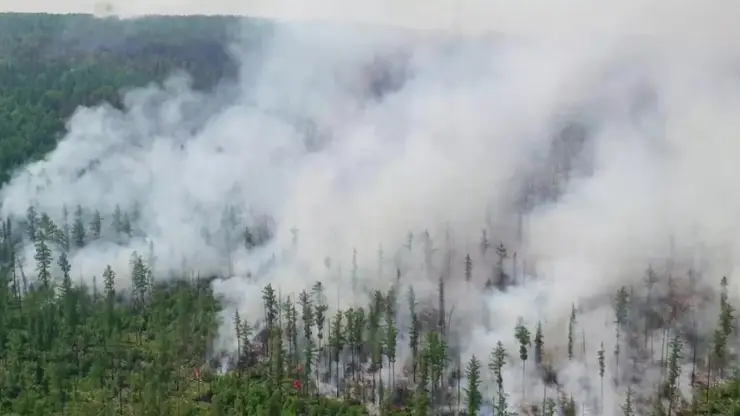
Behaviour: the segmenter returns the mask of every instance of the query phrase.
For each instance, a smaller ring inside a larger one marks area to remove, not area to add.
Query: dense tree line
[[[476,265],[468,253],[458,270],[439,280],[437,305],[419,304],[413,288],[391,279],[385,289],[355,286],[356,294],[364,293],[371,301],[342,310],[331,309],[322,282],[296,294],[281,294],[268,283],[262,291],[263,311],[259,316],[240,316],[238,311],[230,318],[237,345],[233,355],[212,350],[218,327],[219,300],[213,295],[208,277],[158,278],[153,272],[157,249],[131,255],[130,275],[120,276],[109,265],[98,275],[74,281],[69,260],[78,251],[102,238],[125,244],[136,232],[137,212],[118,208],[108,214],[77,207],[58,222],[30,207],[23,221],[4,221],[0,230],[0,409],[5,414],[97,414],[144,415],[172,414],[359,415],[371,413],[385,415],[478,414],[484,406],[495,415],[577,415],[585,409],[604,413],[604,385],[625,390],[623,414],[680,415],[707,414],[733,415],[738,409],[735,399],[740,383],[734,377],[735,308],[730,300],[727,278],[721,278],[716,328],[711,339],[698,342],[696,328],[685,326],[691,312],[684,294],[698,292],[696,288],[685,291],[651,269],[647,270],[644,289],[622,286],[613,296],[615,331],[612,352],[602,347],[589,358],[585,346],[586,327],[579,327],[580,310],[574,303],[566,332],[568,360],[597,361],[591,371],[601,379],[601,392],[580,404],[557,380],[561,363],[553,361],[541,322],[529,327],[521,320],[511,335],[520,346],[508,351],[500,340],[486,357],[473,357],[461,363],[459,335],[451,324],[451,310],[445,303],[445,285],[458,274],[462,282]],[[497,285],[511,259],[503,245],[491,251],[484,232],[479,256],[496,256],[488,290]],[[235,241],[249,251],[268,238],[260,228],[246,228]],[[435,250],[428,232],[409,239],[404,250]],[[661,370],[653,391],[636,390],[645,384],[643,366]],[[34,270],[25,269],[20,250],[24,242],[32,242]],[[544,391],[526,391],[525,378],[536,373]],[[522,380],[507,380],[504,369],[512,364],[520,366]],[[516,404],[507,393],[506,382],[522,386]],[[493,396],[482,388],[484,378],[496,382]],[[686,365],[691,363],[690,386],[681,386]],[[659,346],[647,332],[663,331]],[[688,387],[694,394],[690,401],[681,391]],[[666,282],[668,294],[653,289]],[[224,224],[228,224],[230,210],[224,210]],[[411,352],[401,359],[399,350]]]

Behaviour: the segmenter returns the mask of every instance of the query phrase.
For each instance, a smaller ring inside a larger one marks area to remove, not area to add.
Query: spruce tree
[[[135,305],[140,308],[144,304],[148,290],[148,277],[147,268],[138,252],[133,252],[131,258],[131,276]]]
[[[500,243],[496,250],[497,259],[495,269],[495,283],[499,290],[503,290],[508,283],[506,274],[504,268],[504,262],[509,256],[508,251],[504,245]]]
[[[416,383],[418,366],[419,356],[419,348],[420,338],[421,324],[418,316],[416,312],[412,310],[411,319],[411,325],[409,329],[409,347],[412,353],[412,380]]]
[[[326,319],[326,314],[329,307],[324,303],[323,292],[323,287],[319,282],[314,287],[315,302],[314,315],[314,320],[317,330],[316,332],[318,340],[317,351],[322,356],[316,361],[320,366],[321,362],[321,358],[325,358],[322,353],[324,351],[323,346],[323,342],[325,333]],[[318,378],[318,365],[317,366],[316,370]]]
[[[423,355],[428,367],[431,390],[433,400],[432,404],[437,406],[439,398],[439,394],[443,387],[443,376],[449,359],[447,346],[444,340],[439,333],[435,331],[431,331],[426,334],[425,345]]]
[[[69,224],[68,219],[68,211],[65,205],[63,207],[62,222],[62,226],[59,230],[57,239],[61,250],[67,252],[69,251],[70,247],[70,241],[71,237]]]
[[[283,304],[283,309],[285,313],[286,323],[285,333],[288,339],[288,360],[291,368],[295,368],[298,363],[298,339],[297,316],[297,311],[294,302],[289,296]]]
[[[626,324],[627,316],[628,313],[629,295],[626,287],[622,286],[618,291],[615,297],[615,307],[614,305],[616,321],[615,322],[616,337],[614,353],[615,359],[615,376],[614,380],[617,385],[619,384],[619,362],[621,343],[621,327]]]
[[[668,415],[670,416],[674,408],[675,401],[678,397],[679,389],[679,380],[681,373],[681,365],[683,344],[678,334],[676,334],[671,340],[669,344],[670,353],[668,359],[668,376],[666,389],[669,401],[668,408]]]
[[[101,237],[102,225],[102,218],[100,213],[97,209],[93,214],[90,225],[90,232],[92,239],[96,240]]]
[[[264,343],[263,348],[268,355],[272,354],[270,350],[273,344],[270,339],[273,335],[274,330],[278,324],[277,319],[278,321],[279,306],[276,294],[271,284],[267,284],[263,290],[262,295],[263,304],[265,312],[265,319],[267,327],[267,340],[263,340]]]
[[[33,206],[28,206],[26,213],[26,223],[27,235],[30,241],[36,241],[37,235],[39,228],[39,218],[38,214],[36,210]]]
[[[67,256],[65,252],[61,252],[58,260],[58,264],[62,272],[63,276],[62,286],[64,295],[69,295],[72,289],[71,277],[70,274],[71,266],[68,260]]]
[[[488,367],[494,374],[497,387],[497,397],[494,403],[495,415],[509,415],[507,400],[508,395],[505,393],[503,375],[503,369],[506,364],[506,351],[501,341],[498,341],[496,348],[492,351]]]
[[[345,344],[344,332],[342,325],[342,319],[344,315],[341,310],[336,313],[331,324],[331,332],[329,341],[333,360],[335,363],[335,382],[337,386],[336,393],[336,397],[339,397],[339,384],[340,386],[339,371],[341,355]]]
[[[362,371],[361,365],[359,362],[359,357],[361,357],[364,342],[364,338],[366,323],[366,317],[364,308],[360,308],[355,311],[354,318],[355,323],[354,324],[352,341],[353,345],[353,349],[355,350],[355,355],[358,361],[355,366],[355,370],[357,369],[356,367],[360,367],[359,370]]]
[[[314,316],[313,305],[310,297],[306,291],[302,291],[299,296],[299,302],[301,306],[303,323],[304,337],[303,363],[302,384],[302,389],[306,392],[309,390],[308,385],[313,368],[316,353],[312,333],[312,329],[314,325]]]
[[[729,301],[728,288],[728,282],[726,277],[722,277],[720,284],[720,310],[719,323],[714,333],[714,361],[718,371],[718,375],[720,379],[724,378],[724,370],[727,360],[727,343],[734,328],[734,308]]]
[[[467,254],[465,258],[465,278],[466,282],[471,282],[472,278],[472,273],[473,265],[472,260],[470,254]]]
[[[386,330],[384,342],[384,351],[389,364],[389,387],[393,388],[394,384],[390,377],[394,375],[395,370],[397,339],[397,330],[395,320],[395,308],[394,293],[392,289],[388,295],[385,304],[385,326]]]
[[[112,224],[116,237],[120,237],[124,230],[123,218],[123,214],[119,205],[116,205],[114,211],[112,215],[112,219],[113,223]]]
[[[380,320],[384,310],[383,303],[383,297],[381,292],[377,290],[374,293],[373,299],[368,318],[368,345],[370,356],[370,367],[369,369],[372,374],[373,398],[376,394],[376,375],[382,368],[382,357],[384,341],[383,340],[383,334],[380,327]]]
[[[419,360],[419,374],[418,381],[416,384],[416,389],[414,394],[413,401],[414,416],[427,416],[429,413],[430,404],[429,399],[429,392],[428,388],[429,380],[429,369],[427,357],[422,356]]]
[[[569,321],[568,330],[568,356],[569,360],[573,360],[574,340],[574,334],[576,322],[576,311],[575,304],[573,304]]]
[[[600,385],[600,411],[603,411],[604,393],[604,386],[605,364],[605,351],[603,342],[602,341],[600,348],[597,352],[597,356],[599,369]]]
[[[103,272],[105,301],[106,307],[106,316],[108,335],[110,336],[116,328],[114,309],[116,293],[115,286],[115,279],[116,275],[109,264]]]
[[[542,329],[542,325],[540,321],[538,322],[534,339],[534,357],[535,363],[539,368],[542,364],[543,356],[543,348],[544,342]]]
[[[522,320],[520,319],[515,329],[515,337],[519,343],[519,356],[522,363],[522,391],[523,401],[526,397],[526,390],[524,381],[525,377],[526,367],[526,362],[528,358],[528,348],[531,344],[531,337],[530,332],[524,325]]]
[[[468,385],[466,389],[465,388],[466,397],[465,401],[467,406],[468,415],[473,416],[477,416],[477,415],[482,403],[482,395],[480,391],[480,386],[481,382],[480,375],[480,370],[481,364],[474,354],[468,363],[466,370]]]
[[[34,258],[36,261],[36,270],[38,279],[44,289],[49,288],[51,279],[50,267],[52,262],[52,253],[47,241],[47,235],[45,231],[40,230],[37,235],[35,246],[35,254]]]
[[[629,386],[625,396],[625,400],[622,406],[621,405],[622,411],[624,416],[635,416],[633,401],[634,391],[631,386]]]
[[[242,321],[238,309],[236,309],[234,315],[233,322],[233,326],[235,333],[235,339],[237,343],[237,367],[241,368],[242,347],[241,343],[242,339],[241,328],[242,330]]]
[[[72,228],[72,239],[75,247],[80,248],[84,247],[86,234],[85,227],[83,220],[83,216],[82,207],[78,205],[75,211],[75,216]]]

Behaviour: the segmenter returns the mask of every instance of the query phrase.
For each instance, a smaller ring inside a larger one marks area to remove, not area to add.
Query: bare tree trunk
[[[526,394],[525,375],[525,371],[526,361],[522,361],[522,403],[526,402]]]
[[[546,409],[547,393],[547,385],[544,381],[543,383],[543,390],[542,409],[542,415],[544,416],[545,414]]]

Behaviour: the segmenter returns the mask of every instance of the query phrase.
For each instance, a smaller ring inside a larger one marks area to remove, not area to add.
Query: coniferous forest
[[[586,350],[586,337],[593,338],[580,316],[589,307],[573,301],[571,317],[559,334],[522,321],[508,339],[492,342],[487,356],[462,357],[461,333],[455,328],[454,307],[447,299],[448,287],[473,284],[473,275],[486,274],[482,291],[505,291],[528,277],[514,249],[483,230],[478,245],[455,255],[427,231],[409,232],[407,241],[396,242],[408,252],[419,252],[430,270],[434,255],[451,259],[432,280],[436,288],[433,302],[418,300],[413,285],[400,285],[402,270],[385,269],[383,248],[369,255],[378,257],[377,275],[394,275],[375,288],[356,282],[356,258],[351,259],[352,290],[368,302],[338,311],[320,280],[298,293],[283,293],[269,283],[262,287],[260,316],[223,315],[224,305],[211,286],[215,277],[194,272],[181,276],[156,275],[157,246],[130,256],[130,273],[122,275],[109,266],[88,277],[71,274],[74,253],[101,240],[124,242],[137,234],[138,207],[116,207],[111,213],[80,205],[66,207],[61,217],[29,207],[24,218],[3,219],[0,238],[0,414],[7,415],[511,415],[731,415],[740,413],[740,380],[737,376],[737,315],[726,277],[716,276],[719,293],[704,293],[696,272],[676,266],[646,267],[642,285],[621,286],[606,300],[616,330],[596,351]],[[77,107],[107,102],[120,107],[121,90],[162,80],[177,69],[189,72],[196,88],[207,89],[222,80],[236,77],[237,65],[223,47],[239,29],[236,19],[225,17],[156,17],[134,20],[97,19],[80,15],[61,16],[0,14],[0,181],[7,182],[18,168],[49,153],[64,134],[65,123]],[[552,356],[590,362],[590,377],[600,385],[584,399],[565,388],[558,371],[564,366]],[[271,238],[269,229],[232,223],[232,245],[250,253]],[[697,302],[716,313],[712,339],[699,338],[693,312]],[[214,348],[223,327],[231,331],[237,347],[231,352]],[[605,409],[605,390],[622,392],[613,409]],[[537,378],[537,390],[529,391],[524,376]],[[265,23],[254,23],[256,30],[265,30]],[[646,382],[647,367],[656,370]],[[30,261],[24,248],[33,247]],[[517,349],[504,347],[515,340]]]

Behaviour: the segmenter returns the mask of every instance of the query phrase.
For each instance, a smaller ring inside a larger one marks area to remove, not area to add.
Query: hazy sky
[[[738,30],[735,24],[740,13],[740,2],[729,0],[676,0],[672,1],[650,0],[560,0],[556,1],[534,0],[323,0],[316,1],[294,0],[109,0],[115,11],[124,16],[147,14],[234,14],[255,15],[286,19],[297,18],[333,18],[343,20],[365,20],[411,27],[452,28],[458,21],[463,32],[487,30],[544,33],[577,33],[581,35],[589,31],[636,34],[661,34],[675,41],[697,41],[702,44],[736,42]],[[93,12],[107,2],[95,0],[29,0],[21,2],[14,0],[0,0],[1,9],[6,11]]]

